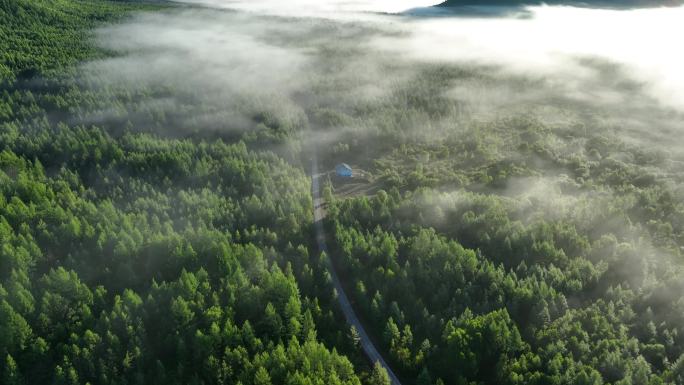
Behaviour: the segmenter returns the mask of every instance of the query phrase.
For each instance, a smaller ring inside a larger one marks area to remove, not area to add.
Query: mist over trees
[[[563,59],[573,70],[513,71],[475,57],[460,61],[413,44],[435,36],[421,32],[432,21],[401,16],[353,14],[337,18],[253,13],[174,4],[64,0],[0,0],[0,384],[390,384],[386,370],[362,356],[357,329],[347,326],[337,304],[329,269],[335,265],[368,332],[405,384],[684,384],[684,196],[683,151],[677,140],[684,122],[682,110],[618,62],[594,57]],[[315,147],[324,172],[345,161],[364,176],[350,181],[325,175],[325,208],[330,257],[319,255],[314,236],[309,165]]]
[[[350,352],[345,336],[339,332],[324,267],[308,250],[311,209],[309,177],[272,153],[250,150],[243,141],[227,143],[220,139],[192,140],[156,135],[110,119],[103,126],[70,124],[72,114],[98,109],[98,100],[126,98],[120,89],[89,90],[80,85],[73,63],[109,54],[90,45],[94,20],[113,20],[138,7],[102,2],[95,4],[65,1],[39,3],[29,1],[3,3],[3,32],[8,35],[2,98],[0,226],[0,343],[2,384],[242,383],[246,384],[313,383],[360,384],[359,378],[349,359],[327,346]],[[30,30],[37,38],[21,37]],[[148,119],[161,122],[159,115]]]

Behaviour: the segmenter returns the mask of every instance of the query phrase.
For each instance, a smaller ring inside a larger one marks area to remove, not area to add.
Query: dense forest
[[[0,3],[2,91],[0,98],[0,240],[0,344],[2,384],[301,384],[360,384],[362,362],[355,367],[342,351],[360,359],[334,306],[324,263],[309,253],[309,229],[312,221],[310,183],[304,171],[287,163],[271,152],[249,149],[243,141],[217,138],[178,138],[152,133],[150,129],[110,119],[99,126],[74,124],[73,115],[95,111],[103,104],[130,96],[120,89],[88,89],[82,84],[77,63],[112,55],[92,44],[92,27],[117,21],[134,11],[164,11],[157,6],[99,1],[48,0],[11,0]],[[384,373],[379,369],[368,383],[382,383]]]
[[[403,34],[381,24],[255,16],[169,3],[90,0],[0,0],[0,384],[95,384],[390,385],[386,370],[364,359],[357,331],[344,322],[329,271],[336,267],[365,326],[405,385],[501,384],[684,384],[684,154],[670,136],[677,133],[684,116],[645,94],[641,84],[623,77],[616,64],[586,59],[580,63],[601,77],[590,85],[597,95],[608,89],[630,95],[618,100],[581,99],[542,79],[502,73],[484,65],[412,61],[358,40],[367,37],[394,38]],[[326,174],[324,196],[330,256],[318,251],[314,236],[310,171],[311,152],[316,150],[326,170],[344,161],[365,172],[359,183]],[[345,192],[355,182],[362,189]]]

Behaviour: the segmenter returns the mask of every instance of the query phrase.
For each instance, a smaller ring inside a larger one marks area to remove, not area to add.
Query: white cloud
[[[671,107],[684,108],[684,51],[680,47],[684,29],[684,7],[644,9],[622,11],[543,6],[529,8],[531,18],[428,18],[406,19],[404,27],[410,37],[380,38],[375,42],[378,47],[391,49],[404,56],[423,61],[473,62],[501,66],[504,70],[519,74],[556,78],[562,82],[591,81],[592,72],[578,63],[577,58],[599,58],[624,66],[629,76],[642,83],[650,94]]]
[[[414,8],[431,6],[442,2],[438,0],[291,0],[287,1],[277,0],[176,0],[180,2],[199,4],[209,6],[255,12],[262,14],[301,17],[312,17],[310,16],[341,18],[346,13],[372,12],[397,13]]]
[[[392,38],[384,37],[373,40],[378,47],[392,50],[403,57],[427,61],[472,62],[497,65],[510,72],[557,77],[557,81],[576,86],[571,83],[592,81],[593,72],[574,61],[580,57],[596,57],[623,65],[634,79],[643,83],[649,93],[670,107],[684,108],[684,50],[679,48],[684,31],[684,7],[642,9],[617,11],[559,6],[528,7],[529,18],[465,17],[415,17],[384,15],[378,13],[394,13],[437,4],[438,0],[181,0],[185,2],[261,14],[302,18],[311,17],[350,21],[374,22],[387,29],[406,33]]]

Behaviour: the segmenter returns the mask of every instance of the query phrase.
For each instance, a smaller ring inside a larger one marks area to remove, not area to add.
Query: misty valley
[[[684,55],[679,47],[684,33],[684,5],[679,1],[593,1],[267,0],[0,0],[0,384],[432,385],[547,384],[684,385],[684,85]]]

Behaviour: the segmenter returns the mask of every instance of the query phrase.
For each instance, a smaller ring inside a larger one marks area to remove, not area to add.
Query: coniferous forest
[[[358,331],[346,323],[331,273],[335,269],[366,331],[404,385],[526,384],[629,385],[684,384],[684,153],[681,142],[683,109],[664,102],[618,63],[593,57],[572,58],[585,78],[572,71],[561,76],[504,71],[495,64],[411,56],[407,28],[422,28],[407,16],[367,15],[353,19],[275,11],[216,8],[201,2],[74,0],[0,0],[0,384],[94,384],[391,385],[385,368],[366,359]],[[310,162],[316,154],[321,166],[328,253],[320,253],[316,243]],[[331,171],[342,161],[361,173],[348,180]]]

